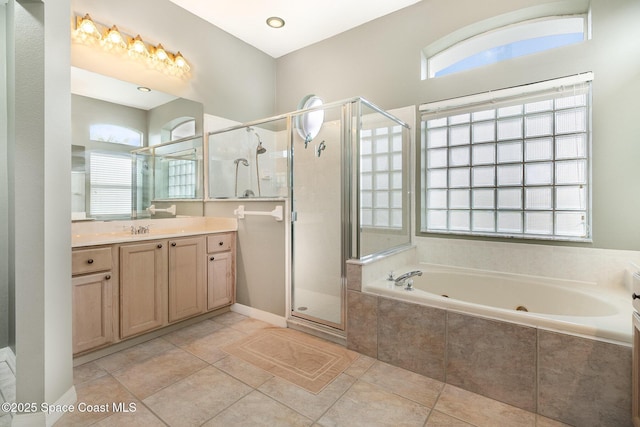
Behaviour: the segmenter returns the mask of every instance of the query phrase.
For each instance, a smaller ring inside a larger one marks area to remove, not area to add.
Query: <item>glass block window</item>
[[[168,188],[168,198],[194,198],[196,195],[196,179],[197,175],[196,170],[196,162],[191,160],[170,160],[168,164],[168,177],[169,181]]]
[[[440,107],[430,110],[428,105],[422,107],[422,165],[423,177],[422,204],[423,208],[422,231],[431,232],[565,240],[588,240],[590,236],[590,131],[590,82],[567,86],[561,85],[541,90],[525,87],[518,96],[511,96],[513,89],[501,99],[499,91],[485,101],[464,105],[464,99],[447,113]]]
[[[130,215],[132,207],[132,163],[131,156],[127,153],[107,153],[91,152],[89,157],[90,183],[90,217],[108,217],[112,215]]]
[[[360,149],[360,182],[361,226],[394,229],[401,229],[403,225],[402,169],[403,165],[402,126],[391,126],[361,130]]]

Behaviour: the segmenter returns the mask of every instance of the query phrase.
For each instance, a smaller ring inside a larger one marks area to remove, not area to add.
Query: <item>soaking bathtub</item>
[[[561,332],[580,335],[626,343],[632,343],[632,305],[629,293],[624,290],[599,287],[592,283],[453,267],[429,264],[417,264],[394,271],[394,278],[412,270],[422,270],[422,276],[412,276],[414,290],[409,291],[391,281],[383,279],[364,285],[362,290],[368,293],[449,310]]]

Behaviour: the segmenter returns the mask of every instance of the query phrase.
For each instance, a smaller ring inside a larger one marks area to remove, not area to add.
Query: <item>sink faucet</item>
[[[144,226],[138,226],[137,228],[133,225],[129,225],[131,226],[124,226],[125,231],[126,230],[130,230],[131,235],[148,234],[150,231],[150,225]]]
[[[395,285],[400,286],[404,285],[404,282],[408,279],[415,276],[420,276],[423,274],[422,271],[418,270],[414,270],[403,274],[397,277],[394,281],[395,281]]]

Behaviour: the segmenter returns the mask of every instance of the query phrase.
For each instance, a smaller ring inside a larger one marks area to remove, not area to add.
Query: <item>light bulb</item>
[[[109,49],[115,48],[126,49],[127,45],[122,35],[114,24],[107,32],[103,40],[105,47]]]
[[[130,41],[129,46],[129,53],[131,56],[148,57],[149,53],[146,46],[138,34],[135,38]]]

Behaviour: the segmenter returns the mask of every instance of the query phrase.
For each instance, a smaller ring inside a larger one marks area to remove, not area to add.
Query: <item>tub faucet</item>
[[[403,274],[399,276],[395,279],[395,285],[400,286],[404,285],[404,282],[408,279],[415,276],[420,276],[423,274],[422,271],[418,270],[414,270]]]

